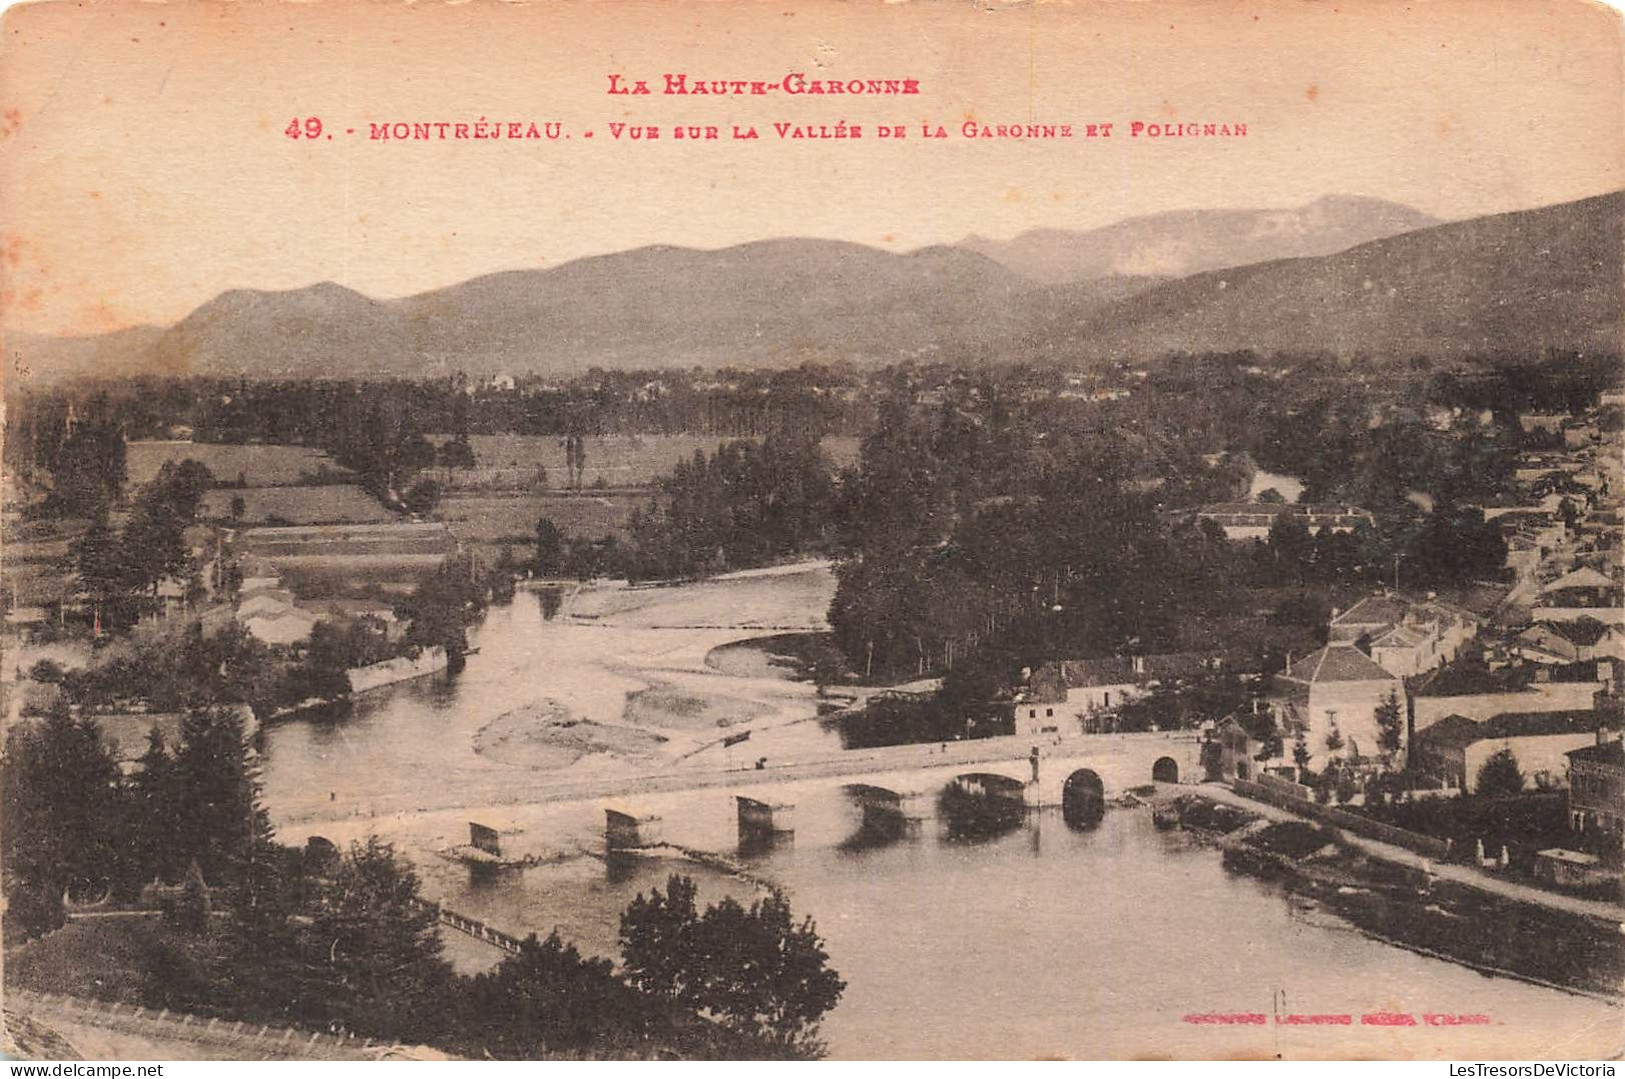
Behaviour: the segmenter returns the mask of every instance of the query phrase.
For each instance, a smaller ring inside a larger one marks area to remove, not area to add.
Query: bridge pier
[[[736,795],[738,835],[738,847],[743,852],[764,851],[783,841],[793,838],[793,805],[786,803],[772,803],[743,795]]]
[[[660,818],[652,814],[643,813],[629,807],[605,808],[605,845],[607,853],[639,849],[660,842]]]

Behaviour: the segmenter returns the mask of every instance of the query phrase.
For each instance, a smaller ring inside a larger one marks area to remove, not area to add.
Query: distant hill
[[[330,282],[288,291],[233,290],[216,297],[167,330],[144,327],[86,339],[7,336],[7,351],[45,377],[112,371],[288,376],[576,373],[591,367],[790,366],[807,361],[1075,362],[1206,349],[1317,352],[1395,357],[1618,346],[1622,315],[1620,254],[1625,193],[1568,204],[1429,227],[1327,254],[1209,270],[1172,280],[1113,273],[1069,283],[1041,283],[975,251],[945,245],[902,255],[839,241],[779,238],[712,251],[653,246],[571,262],[555,268],[498,273],[398,300],[376,300]],[[1373,200],[1334,199],[1286,214],[1275,231],[1305,244],[1352,233],[1351,208],[1369,206],[1374,230],[1400,226],[1412,212]],[[1178,234],[1174,221],[1208,221],[1201,215],[1165,215],[1123,223],[1134,235]],[[1249,212],[1234,251],[1257,252],[1266,215]],[[1217,225],[1192,226],[1205,239],[1190,259],[1220,260]]]
[[[144,374],[153,372],[152,346],[166,333],[162,327],[141,326],[97,335],[58,337],[6,331],[3,336],[7,377],[22,372],[25,380],[61,380],[93,375]]]
[[[613,368],[705,365],[790,366],[812,359],[883,363],[908,358],[975,361],[1004,339],[1003,329],[1041,303],[1043,289],[975,253],[940,246],[902,255],[835,241],[788,239],[752,243],[716,251],[652,247],[571,262],[556,268],[499,273],[398,300],[377,301],[330,282],[290,291],[231,291],[202,305],[146,349],[147,363],[165,370],[269,375],[407,375],[449,372],[572,373],[594,366]]]
[[[1004,242],[971,235],[958,246],[982,254],[1033,280],[1051,284],[1114,279],[1121,290],[1134,291],[1157,282],[1205,271],[1279,259],[1318,256],[1337,252],[1370,241],[1442,223],[1438,219],[1399,204],[1373,198],[1330,195],[1300,208],[1284,210],[1180,210],[1135,217],[1088,231],[1033,229]]]
[[[1625,281],[1621,274],[1625,191],[1571,203],[1450,223],[1373,242],[1320,258],[1289,259],[1192,275],[1091,310],[1071,326],[1050,324],[1056,354],[1145,355],[1194,350],[1322,351],[1335,354],[1385,356],[1538,353],[1547,348],[1618,351],[1625,318]]]

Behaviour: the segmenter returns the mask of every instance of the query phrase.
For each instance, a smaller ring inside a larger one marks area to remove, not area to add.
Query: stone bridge
[[[891,835],[943,814],[944,797],[973,799],[1022,812],[1051,807],[1088,816],[1109,797],[1152,783],[1200,782],[1203,777],[1200,736],[1194,731],[1091,735],[1040,741],[1013,736],[940,744],[886,747],[781,763],[761,770],[731,773],[742,847],[768,835],[793,833],[793,806],[773,801],[772,784],[828,778],[862,809],[866,823]],[[623,804],[606,811],[606,845],[612,848],[647,844],[651,837],[627,826],[641,814]],[[645,832],[658,825],[650,816],[641,822]],[[695,787],[720,785],[709,781]]]

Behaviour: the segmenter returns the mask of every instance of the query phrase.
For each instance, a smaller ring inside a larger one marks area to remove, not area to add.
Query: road
[[[1343,830],[1343,837],[1375,858],[1430,871],[1434,876],[1506,898],[1618,924],[1625,934],[1625,911],[1618,905],[1602,901],[1590,900],[1536,888],[1457,864],[1434,861],[1408,849]],[[1195,790],[1204,797],[1239,807],[1273,820],[1282,821],[1310,820],[1281,808],[1247,798],[1219,784],[1205,784]]]

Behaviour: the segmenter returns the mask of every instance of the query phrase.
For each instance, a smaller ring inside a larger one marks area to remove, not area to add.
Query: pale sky
[[[0,326],[39,332],[82,333],[176,320],[225,288],[294,288],[329,279],[378,297],[402,296],[497,270],[556,265],[573,258],[656,243],[711,247],[786,234],[845,239],[901,251],[978,234],[1004,238],[1034,227],[1086,228],[1165,208],[1298,206],[1326,194],[1377,195],[1449,219],[1564,201],[1625,187],[1625,100],[1618,15],[1580,0],[1422,3],[1052,2],[1035,4],[764,2],[590,3],[106,3],[13,6],[6,14],[0,69]],[[918,78],[922,93],[895,97],[608,97],[610,72],[661,84],[662,73],[775,82],[791,71],[813,78]],[[569,141],[371,142],[368,123],[481,120],[562,123]],[[1026,142],[966,140],[959,131],[967,118],[990,123],[1113,123],[1111,139]],[[1245,122],[1246,138],[1147,141],[1127,137],[1129,122]],[[761,140],[690,143],[670,138],[676,123],[757,126]],[[781,141],[769,124],[862,124],[858,141]],[[660,125],[657,143],[613,141],[610,122]],[[290,140],[282,133],[292,119],[317,116],[334,139]],[[905,126],[902,142],[874,138],[880,122]],[[950,139],[921,139],[923,121],[947,128]]]

